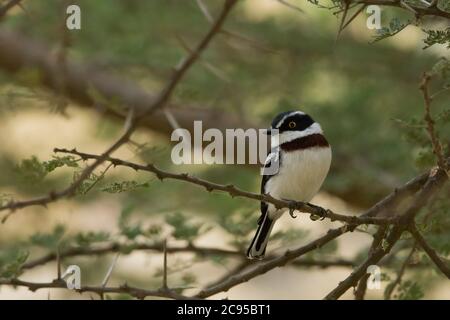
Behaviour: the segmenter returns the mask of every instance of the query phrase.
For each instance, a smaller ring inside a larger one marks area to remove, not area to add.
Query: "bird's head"
[[[322,134],[322,127],[307,114],[301,111],[288,111],[278,114],[273,120],[271,126],[267,131],[267,134],[272,134],[272,148],[283,143],[292,141],[292,140],[314,134]]]

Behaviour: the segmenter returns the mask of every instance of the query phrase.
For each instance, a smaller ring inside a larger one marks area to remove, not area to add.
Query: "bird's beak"
[[[267,128],[269,129],[265,129],[264,134],[269,135],[271,135],[271,128]]]

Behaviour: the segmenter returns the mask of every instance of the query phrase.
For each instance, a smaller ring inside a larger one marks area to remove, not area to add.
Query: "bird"
[[[281,112],[273,120],[270,127],[265,133],[271,135],[271,148],[266,160],[262,171],[261,194],[268,194],[274,198],[291,201],[300,201],[308,203],[314,197],[321,187],[329,171],[332,158],[332,153],[330,145],[327,140],[319,123],[313,120],[311,116],[301,111],[294,111]],[[258,227],[255,235],[247,251],[247,258],[263,260],[271,232],[276,221],[289,208],[277,209],[273,204],[261,201],[261,215],[258,221]]]

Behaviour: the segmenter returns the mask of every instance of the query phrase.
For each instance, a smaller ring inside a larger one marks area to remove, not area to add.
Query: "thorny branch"
[[[423,16],[433,16],[445,18],[450,19],[450,12],[444,11],[435,5],[427,7],[428,6],[421,6],[409,4],[410,8],[415,12],[416,16],[420,17]],[[359,4],[365,4],[366,6],[370,5],[391,6],[393,7],[404,8],[403,4],[403,0],[359,0],[355,1],[352,1],[352,3]]]
[[[79,289],[73,289],[77,292],[82,293],[88,292],[97,294],[101,297],[105,294],[112,293],[129,294],[129,295],[138,299],[143,299],[150,296],[155,297],[161,297],[175,299],[187,299],[187,297],[177,293],[172,289],[162,288],[154,290],[149,290],[130,286],[126,283],[118,287],[90,286],[83,286]],[[63,280],[55,280],[51,282],[36,283],[36,282],[23,281],[18,279],[0,279],[0,285],[8,285],[16,287],[25,287],[32,291],[49,288],[60,288],[67,289],[67,283]]]
[[[412,223],[414,223],[414,219],[419,210],[426,205],[431,198],[439,191],[448,179],[447,174],[442,170],[433,170],[426,182],[414,198],[411,204],[406,209],[399,213],[399,216],[402,223],[392,227],[385,239],[385,244],[380,246],[372,252],[366,260],[362,263],[343,281],[324,298],[330,300],[337,299],[351,287],[356,285],[357,283],[366,273],[367,268],[371,265],[375,265],[386,255],[387,255],[399,239],[402,234],[408,227]]]
[[[355,226],[355,221],[368,221],[364,220],[353,220],[340,228],[329,230],[327,234],[298,249],[288,251],[282,256],[273,258],[248,271],[236,274],[220,283],[215,284],[200,291],[194,298],[205,298],[220,292],[226,291],[235,286],[299,258],[305,254],[322,246],[343,234],[353,230]],[[436,185],[442,183],[443,175],[433,170],[413,179],[380,201],[361,215],[358,219],[369,217],[376,218],[380,215],[393,211],[401,201],[421,190],[414,203],[422,203],[424,195],[431,196]],[[206,187],[210,187],[230,193],[235,192],[234,188],[215,184],[196,178],[190,178],[186,179],[186,175],[178,175],[161,171],[155,171],[161,175],[167,175],[162,178],[172,178],[190,182]],[[366,265],[370,265],[374,260],[378,261],[386,254],[380,246],[359,269],[358,275],[351,278],[352,283],[359,280],[365,273]],[[125,292],[137,297],[155,295],[173,298],[172,293],[168,294],[160,290],[152,291],[140,291],[134,288]],[[249,193],[236,189],[240,196],[247,196],[251,199],[269,201],[280,201],[272,198],[266,198],[262,195]],[[55,255],[50,255],[24,265],[24,269],[29,268],[53,260]],[[395,233],[388,238],[392,246],[400,236],[399,231],[405,227],[404,222],[399,225],[394,224]],[[92,249],[91,253],[104,253],[110,251],[120,251],[120,245],[114,244],[108,248]],[[88,287],[81,290],[100,293],[119,292],[119,288],[101,289]],[[204,249],[203,252],[220,252],[231,255],[236,255],[236,252],[219,249]],[[61,256],[74,256],[82,253],[81,249],[74,249],[65,253],[61,253]],[[41,284],[19,283],[32,288],[42,288],[46,286],[55,287],[51,284]],[[121,165],[123,160],[115,159],[108,159],[112,164]],[[148,166],[132,164],[131,169],[134,165],[138,169],[146,170]],[[167,252],[182,251],[186,249],[168,248]],[[343,293],[347,290],[340,287],[339,291]],[[440,183],[434,182],[438,175]],[[148,246],[141,249],[150,249]],[[84,155],[77,152],[78,156]],[[154,167],[149,171],[154,172]],[[286,203],[274,203],[286,205]]]
[[[413,255],[416,249],[416,243],[414,243],[409,253],[398,271],[397,276],[394,282],[391,283],[386,289],[384,296],[386,300],[390,300],[393,293],[395,289],[401,282],[407,267],[410,262]]]
[[[417,229],[416,225],[412,225],[409,230],[417,242],[419,246],[423,249],[438,268],[449,280],[450,278],[450,267],[448,266],[448,262],[444,262],[442,258],[440,258],[438,254],[426,241]]]
[[[333,14],[343,13],[338,28],[337,39],[341,33],[368,5],[374,5],[390,7],[398,7],[412,12],[417,19],[424,16],[432,16],[450,19],[450,12],[442,10],[437,6],[437,2],[434,2],[428,6],[424,5],[419,5],[407,3],[403,0],[343,0],[340,5],[338,5],[329,7],[322,7],[327,9],[333,9],[337,6],[339,10]],[[346,18],[349,10],[359,5],[361,5],[347,21]],[[321,7],[323,6],[317,5]]]
[[[208,191],[220,191],[228,193],[231,197],[242,197],[254,200],[268,202],[273,204],[279,209],[284,208],[297,210],[315,215],[335,221],[345,222],[353,225],[368,224],[376,224],[380,225],[396,223],[397,219],[395,217],[391,218],[381,218],[369,216],[349,216],[336,213],[330,210],[308,204],[303,202],[291,201],[277,199],[267,194],[259,194],[245,191],[238,188],[233,185],[224,185],[207,181],[185,173],[177,174],[162,170],[151,164],[143,165],[126,161],[116,158],[110,158],[105,159],[115,166],[125,166],[137,171],[143,171],[150,172],[156,175],[158,179],[162,180],[167,179],[171,179],[183,181],[204,187]],[[61,149],[57,148],[53,151],[57,153],[66,153],[76,155],[80,157],[84,160],[93,159],[98,159],[97,155],[80,152],[73,150]]]
[[[377,232],[373,235],[373,240],[370,248],[368,252],[369,256],[380,246],[386,234],[387,226],[383,226],[379,228],[378,228]],[[364,300],[364,297],[366,293],[367,287],[367,282],[369,278],[370,274],[366,272],[366,274],[362,276],[354,293],[355,297],[355,300]]]
[[[420,86],[420,90],[422,91],[424,100],[425,108],[425,112],[424,119],[426,123],[427,127],[427,131],[430,137],[431,143],[433,148],[433,152],[437,159],[438,166],[446,171],[446,164],[443,153],[442,146],[439,140],[439,138],[434,125],[434,121],[431,115],[431,109],[432,97],[429,92],[429,83],[431,79],[431,75],[427,73],[424,73],[422,79]]]

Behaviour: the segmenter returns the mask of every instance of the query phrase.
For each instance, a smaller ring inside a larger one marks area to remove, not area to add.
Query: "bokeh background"
[[[337,37],[339,17],[306,1],[290,1],[304,9],[303,13],[272,0],[245,0],[238,3],[224,26],[228,32],[217,37],[176,89],[172,102],[184,111],[215,110],[211,126],[220,125],[222,117],[233,117],[237,122],[266,127],[277,112],[299,108],[320,122],[333,149],[332,169],[321,191],[312,202],[340,213],[357,214],[434,163],[420,120],[423,116],[423,100],[418,87],[422,73],[431,69],[440,58],[448,56],[447,46],[436,44],[424,51],[422,27],[409,26],[393,37],[372,44],[377,32],[366,27],[366,13],[357,18]],[[15,213],[0,228],[0,271],[24,256],[28,261],[55,250],[55,246],[93,246],[114,241],[122,243],[156,243],[167,237],[169,246],[185,245],[189,241],[196,245],[244,251],[256,226],[259,203],[205,191],[192,185],[170,181],[159,182],[154,176],[122,168],[109,168],[104,177],[84,194],[52,204],[48,208],[30,207]],[[93,107],[82,106],[33,84],[33,72],[12,75],[0,70],[0,195],[2,200],[31,198],[67,186],[84,164],[77,161],[77,167],[66,166],[47,173],[43,163],[52,159],[54,147],[76,148],[81,151],[100,153],[122,132],[122,122]],[[82,30],[68,32],[67,58],[132,81],[154,95],[162,88],[177,63],[206,33],[210,25],[195,0],[87,0],[77,1],[82,13]],[[289,265],[272,271],[213,298],[248,299],[320,299],[351,272],[351,266],[309,267]],[[231,183],[246,190],[259,192],[260,178],[257,167],[240,165],[203,165],[173,166],[170,159],[171,143],[168,135],[147,126],[139,129],[131,143],[116,152],[115,156],[137,162],[151,161],[163,168],[178,172],[187,172],[223,184]],[[24,9],[17,7],[1,22],[0,28],[9,29],[46,44],[55,52],[61,49],[65,1],[36,0],[23,2]],[[188,287],[187,294],[216,280],[242,262],[240,257],[207,256],[181,253],[169,255],[169,285]],[[147,288],[158,287],[161,282],[162,254],[154,251],[122,252],[109,283],[113,285],[125,282]],[[416,252],[405,278],[411,283],[396,293],[398,298],[449,299],[450,286],[427,261],[422,252]],[[308,215],[300,214],[295,221],[287,215],[280,220],[268,249],[269,254],[281,254],[285,248],[300,246],[338,223],[310,221]],[[371,227],[347,235],[304,258],[331,261],[342,259],[355,262],[364,258],[371,241]],[[73,264],[81,265],[83,284],[100,284],[115,254],[99,256],[66,258],[63,267]],[[60,289],[31,292],[24,289],[1,287],[0,298],[61,299],[90,299],[90,294],[79,294]],[[399,247],[388,266],[383,267],[382,289],[368,291],[368,298],[379,299],[408,252]],[[444,92],[433,104],[433,113],[443,115],[437,125],[446,148],[449,142],[448,110],[449,94]],[[52,262],[23,272],[20,278],[36,281],[50,281],[55,277],[56,264]],[[439,231],[431,239],[444,257],[449,254],[449,219],[442,214]],[[403,9],[382,9],[382,25],[388,25],[393,16],[407,21],[411,15]],[[211,14],[216,17],[223,2],[218,0],[204,0]],[[423,21],[425,27],[445,27],[445,22],[432,18]],[[106,170],[106,165],[98,169],[90,184]],[[406,238],[401,241],[406,249],[410,239]],[[352,292],[347,292],[344,298],[352,299]],[[443,197],[450,195],[447,187]]]

